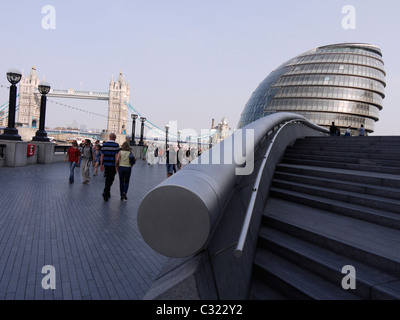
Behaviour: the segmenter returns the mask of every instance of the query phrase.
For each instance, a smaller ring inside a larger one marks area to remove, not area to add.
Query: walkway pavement
[[[79,168],[75,169],[75,184],[68,184],[69,167],[67,163],[62,162],[46,165],[32,165],[14,168],[0,167],[0,299],[24,300],[93,299],[97,300],[120,299],[141,300],[167,259],[153,251],[143,240],[137,226],[137,210],[142,199],[150,190],[166,178],[164,165],[150,166],[139,160],[133,168],[127,201],[121,201],[119,194],[119,180],[117,175],[111,190],[111,197],[107,203],[103,201],[104,178],[102,174],[92,177],[90,184],[82,184]],[[43,289],[42,280],[51,276],[42,272],[42,268],[47,265],[55,266],[55,289]]]

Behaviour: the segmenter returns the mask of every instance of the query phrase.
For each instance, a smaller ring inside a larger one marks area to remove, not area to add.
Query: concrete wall
[[[44,164],[53,163],[55,158],[54,148],[56,144],[48,142],[34,142],[2,140],[1,139],[0,143],[6,146],[4,150],[4,158],[0,159],[0,166],[15,167],[24,166],[32,164]],[[27,154],[29,144],[34,144],[35,148],[34,155],[29,157]]]
[[[245,244],[243,256],[239,258],[234,257],[234,253],[240,234],[248,204],[250,199],[257,173],[267,149],[271,138],[263,141],[255,155],[255,169],[251,175],[239,177],[214,229],[205,249],[192,257],[184,259],[170,259],[164,269],[145,296],[144,300],[157,299],[187,299],[187,290],[191,292],[191,296],[197,296],[203,300],[240,300],[247,299],[250,288],[254,258],[263,210],[266,202],[275,168],[280,161],[288,145],[294,143],[296,139],[308,136],[323,135],[321,133],[299,124],[293,124],[283,129],[275,143],[264,172],[258,194],[247,240]]]

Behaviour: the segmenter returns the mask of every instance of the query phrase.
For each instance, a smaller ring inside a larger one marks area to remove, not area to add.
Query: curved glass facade
[[[368,133],[372,133],[374,129],[374,123],[379,120],[379,112],[383,106],[385,82],[385,72],[381,51],[378,47],[368,44],[345,43],[320,47],[299,55],[283,64],[263,80],[251,96],[242,113],[238,126],[240,128],[262,117],[275,112],[294,112],[302,115],[311,121],[321,126],[329,127],[333,121],[342,131],[350,126],[355,132],[362,123]]]

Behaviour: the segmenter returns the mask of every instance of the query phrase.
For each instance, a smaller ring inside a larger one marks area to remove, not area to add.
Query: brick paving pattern
[[[150,166],[139,160],[133,168],[127,201],[121,201],[119,194],[119,180],[117,174],[111,190],[111,198],[105,203],[102,197],[104,178],[102,173],[94,177],[92,167],[90,185],[82,184],[79,167],[75,172],[75,183],[68,184],[69,164],[62,162],[46,165],[32,165],[14,168],[0,167],[0,299],[23,300],[36,300],[47,299],[52,300],[71,299],[82,300],[86,299],[101,300],[141,300],[167,259],[153,251],[143,240],[137,226],[137,210],[142,199],[148,192],[166,178],[165,165]],[[44,265],[53,265],[56,271],[56,289],[42,289],[42,280],[47,275],[41,273]]]

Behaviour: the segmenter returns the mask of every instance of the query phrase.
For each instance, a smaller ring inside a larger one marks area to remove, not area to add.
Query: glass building
[[[241,115],[238,126],[240,128],[260,118],[275,112],[294,112],[302,115],[314,123],[324,127],[329,127],[333,121],[343,132],[349,125],[354,133],[363,123],[367,133],[372,133],[374,129],[374,123],[379,120],[379,112],[382,108],[382,102],[385,96],[384,91],[385,85],[385,73],[381,50],[372,44],[344,43],[320,47],[306,52],[284,63],[263,80],[252,94]]]

